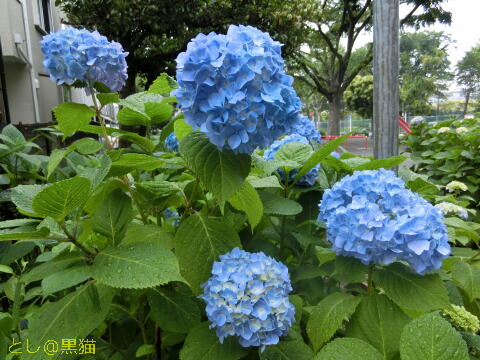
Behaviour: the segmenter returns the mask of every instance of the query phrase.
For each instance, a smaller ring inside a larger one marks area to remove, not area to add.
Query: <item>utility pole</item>
[[[375,0],[373,3],[374,18],[373,35],[373,46],[374,58],[373,62],[374,84],[373,128],[374,146],[374,156],[378,159],[386,158],[391,156],[398,155],[398,137],[399,97],[399,61],[400,57],[399,40],[399,31],[400,27],[399,16],[399,0]]]

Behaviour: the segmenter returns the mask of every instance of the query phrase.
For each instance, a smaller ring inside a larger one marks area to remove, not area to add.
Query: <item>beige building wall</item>
[[[52,82],[43,67],[43,55],[40,49],[40,41],[48,29],[52,32],[62,29],[60,13],[55,6],[55,0],[0,0],[0,37],[2,48],[7,90],[11,124],[25,123],[47,123],[52,121],[51,109],[62,102],[66,89]],[[49,7],[49,24],[45,24],[44,20],[45,6]],[[82,91],[74,90],[73,98],[82,98]]]

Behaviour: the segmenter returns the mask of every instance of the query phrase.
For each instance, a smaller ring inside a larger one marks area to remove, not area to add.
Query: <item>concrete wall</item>
[[[40,41],[46,33],[37,25],[39,21],[37,0],[0,0],[0,35],[4,61],[11,121],[13,124],[24,123],[43,123],[52,121],[51,109],[63,101],[63,89],[51,81],[43,66],[43,57],[40,47]],[[61,27],[60,12],[55,7],[54,0],[50,0],[51,10],[52,31],[58,31]],[[23,9],[26,9],[26,21],[25,23]],[[26,6],[22,7],[23,1]],[[24,32],[26,27],[28,32]],[[19,40],[21,43],[16,44]]]

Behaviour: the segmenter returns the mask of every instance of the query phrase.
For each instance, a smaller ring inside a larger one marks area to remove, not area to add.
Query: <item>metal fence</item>
[[[368,119],[352,120],[345,119],[340,121],[340,126],[341,132],[346,132],[352,130],[357,130],[363,133],[370,133],[372,128],[372,120]],[[453,114],[444,115],[422,116],[426,122],[439,122],[447,120],[453,118],[458,118],[462,116],[462,113],[451,113]],[[317,123],[317,128],[326,134],[327,128],[327,122],[322,121]],[[407,121],[408,122],[416,116],[408,116]]]

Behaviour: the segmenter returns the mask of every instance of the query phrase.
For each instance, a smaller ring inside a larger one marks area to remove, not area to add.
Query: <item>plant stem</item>
[[[90,80],[88,83],[91,95],[95,110],[96,116],[102,128],[104,138],[108,149],[112,149],[112,145],[108,136],[106,124],[104,119],[101,113],[101,108],[98,103],[95,94],[95,90]]]
[[[373,290],[373,272],[374,268],[373,265],[369,267],[368,276],[368,281],[367,294],[370,295],[372,294]]]
[[[69,239],[65,240],[72,243],[77,247],[88,255],[94,255],[95,253],[87,248],[82,244],[78,242],[74,236],[70,234],[68,230],[64,221],[60,221],[62,222],[58,222],[58,223],[67,237]],[[64,240],[60,240],[60,238],[51,238],[60,241],[64,241]]]

